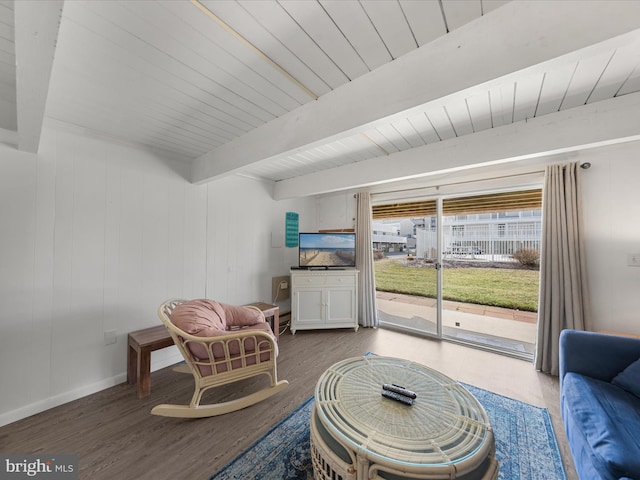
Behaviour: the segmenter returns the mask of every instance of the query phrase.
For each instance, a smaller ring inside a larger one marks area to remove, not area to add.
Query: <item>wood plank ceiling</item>
[[[99,134],[151,148],[179,160],[190,161],[258,127],[328,93],[506,4],[502,0],[318,0],[84,1],[65,1],[49,90],[46,116]],[[640,91],[640,39],[628,45],[532,74],[523,74],[454,100],[425,105],[393,120],[366,127],[351,136],[245,167],[241,173],[275,181],[291,178],[517,122],[630,93]],[[15,130],[15,58],[13,50],[12,0],[0,0],[0,129]]]
[[[480,16],[483,4],[478,0],[462,2],[428,2],[372,0],[358,1],[331,0],[322,2],[293,0],[271,1],[258,0],[224,1],[207,0],[197,3],[166,1],[133,1],[69,2],[65,4],[51,91],[55,93],[48,105],[49,116],[121,138],[154,146],[188,159],[199,156],[242,134],[321,96],[446,33],[449,23],[452,29]],[[340,144],[326,146],[253,173],[275,179],[298,175],[315,169],[319,159],[328,167],[380,153],[367,138],[356,137]],[[260,52],[272,62],[267,61],[255,52]]]

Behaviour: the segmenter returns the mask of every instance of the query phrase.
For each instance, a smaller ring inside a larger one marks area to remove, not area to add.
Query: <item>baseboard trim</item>
[[[126,372],[74,389],[73,390],[40,400],[13,410],[0,414],[0,427],[4,426],[61,405],[101,391],[128,381]],[[183,361],[182,356],[177,352],[177,354],[156,362],[152,362],[151,371],[159,370]],[[135,395],[135,392],[132,385],[132,394]]]

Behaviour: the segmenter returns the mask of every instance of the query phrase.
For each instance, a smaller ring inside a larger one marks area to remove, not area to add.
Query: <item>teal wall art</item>
[[[285,237],[285,243],[286,247],[298,247],[299,218],[299,214],[294,212],[286,212]]]

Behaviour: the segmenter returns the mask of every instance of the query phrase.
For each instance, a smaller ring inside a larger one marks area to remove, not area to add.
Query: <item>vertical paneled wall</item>
[[[42,381],[48,384],[48,352],[49,321],[31,322],[36,309],[34,302],[34,289],[43,287],[34,281],[36,236],[35,219],[36,205],[37,165],[30,154],[5,154],[10,149],[0,146],[0,306],[0,380],[2,392],[0,399],[3,410],[9,407],[16,408],[28,400],[30,391],[42,389],[28,375],[35,367],[44,373]]]
[[[181,167],[148,152],[76,134],[58,127],[45,129],[39,155],[29,155],[0,145],[0,309],[0,425],[126,380],[126,335],[130,331],[159,324],[155,311],[160,302],[171,297],[208,297],[235,304],[270,300],[272,276],[286,274],[295,257],[293,250],[271,245],[271,232],[284,227],[284,214],[294,203],[272,201],[270,185],[237,176],[199,187],[186,182]],[[180,358],[174,348],[152,353],[153,369],[173,363]],[[312,202],[296,202],[295,207],[308,222],[316,221]],[[116,330],[117,344],[104,345],[104,332]]]
[[[353,193],[341,192],[317,197],[318,213],[318,229],[350,229],[355,228],[355,222],[357,203]]]
[[[275,202],[271,199],[273,185],[234,175],[221,182],[214,182],[208,185],[207,196],[207,275],[205,287],[207,297],[233,304],[242,304],[257,301],[271,302],[271,278],[275,276],[288,275],[291,266],[298,264],[297,248],[287,248],[284,244],[285,218],[287,210],[299,213],[301,231],[306,228],[314,230],[318,228],[316,224],[315,202],[309,198]]]

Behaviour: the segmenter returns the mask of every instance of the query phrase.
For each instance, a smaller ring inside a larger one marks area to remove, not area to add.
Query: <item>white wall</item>
[[[301,229],[316,229],[317,214],[314,200],[272,201],[271,185],[246,178],[232,177],[201,186],[191,185],[180,174],[182,167],[148,152],[81,135],[57,126],[45,128],[39,156],[28,154],[0,145],[0,332],[0,425],[7,423],[126,380],[126,333],[160,323],[155,313],[158,305],[169,297],[205,297],[236,304],[271,300],[271,276],[287,274],[290,266],[297,263],[297,251],[271,242],[272,233],[284,232],[285,211],[300,212]],[[153,370],[180,360],[175,347],[152,353]],[[104,331],[117,331],[117,344],[104,346]]]
[[[581,162],[590,162],[593,166],[581,175],[583,190],[585,232],[591,297],[595,330],[609,330],[640,335],[640,267],[627,267],[627,254],[640,252],[640,142],[636,142],[582,152],[579,158]]]
[[[356,206],[356,201],[353,192],[342,192],[340,193],[325,195],[316,197],[317,211],[318,209],[317,230],[328,229],[350,229],[355,228]]]

